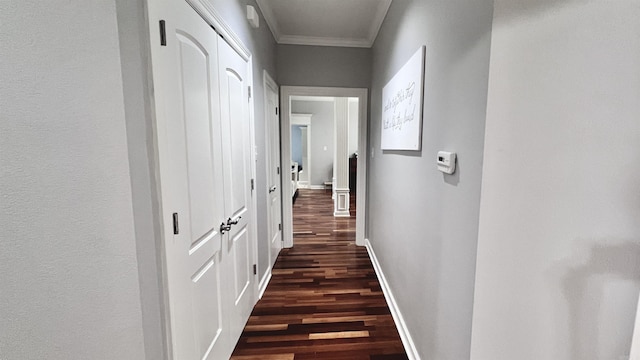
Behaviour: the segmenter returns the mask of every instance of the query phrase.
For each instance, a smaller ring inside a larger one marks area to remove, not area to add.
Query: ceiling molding
[[[243,43],[238,36],[226,22],[224,19],[208,1],[202,0],[186,0],[189,5],[202,17],[203,17],[208,24],[214,27],[214,29],[218,34],[222,35],[230,46],[236,50],[243,59],[247,61],[251,58],[251,53],[247,47]]]
[[[380,0],[374,18],[370,20],[370,27],[366,38],[340,38],[316,36],[307,36],[292,34],[283,34],[278,20],[278,15],[274,13],[273,7],[269,0],[255,0],[275,40],[279,44],[300,45],[323,46],[346,47],[367,48],[371,48],[376,39],[380,29],[390,7],[392,0]]]
[[[373,46],[379,32],[390,7],[392,0],[383,0],[384,2],[379,8],[372,22],[373,26],[370,28],[369,39],[370,46],[369,47]]]
[[[373,45],[368,39],[340,38],[317,37],[290,35],[281,35],[278,43],[282,44],[301,45],[323,46],[346,47],[350,47],[369,48]]]
[[[261,11],[264,18],[272,34],[276,41],[276,42],[280,43],[280,39],[281,35],[277,19],[273,11],[271,6],[269,5],[268,0],[256,0],[258,6]]]

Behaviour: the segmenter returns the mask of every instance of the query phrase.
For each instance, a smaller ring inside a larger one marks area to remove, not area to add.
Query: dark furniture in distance
[[[349,159],[349,186],[350,192],[355,194],[356,190],[356,186],[357,180],[356,182],[357,170],[357,157],[353,156]]]

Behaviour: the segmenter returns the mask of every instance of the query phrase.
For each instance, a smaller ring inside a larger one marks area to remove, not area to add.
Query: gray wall
[[[253,94],[255,121],[255,135],[257,151],[256,181],[258,233],[258,273],[261,279],[265,276],[269,266],[269,246],[267,216],[267,198],[269,186],[266,175],[266,157],[268,153],[266,147],[267,129],[265,125],[265,120],[263,78],[263,69],[267,71],[276,82],[280,83],[276,67],[276,43],[265,21],[255,0],[208,0],[242,41],[252,54],[253,60]],[[246,19],[246,5],[253,5],[260,17],[260,27],[256,29],[252,28]]]
[[[333,173],[334,139],[334,121],[335,115],[334,102],[314,101],[297,101],[292,101],[292,113],[298,113],[313,114],[311,121],[311,130],[310,134],[311,138],[311,149],[310,154],[311,156],[310,185],[321,186],[326,181],[330,181]]]
[[[443,359],[460,360],[469,358],[482,164],[492,11],[492,0],[473,1],[461,0],[399,0],[393,2],[373,48],[373,63],[371,101],[370,141],[374,156],[369,161],[368,237],[378,258],[422,359]],[[422,44],[426,46],[426,67],[422,151],[381,152],[380,147],[381,99],[382,88]],[[454,175],[446,175],[436,170],[436,155],[438,150],[456,151],[459,157],[458,169]]]
[[[129,165],[116,6],[115,0],[90,0],[81,5],[71,2],[0,2],[0,45],[3,51],[0,61],[0,217],[4,229],[0,237],[0,359],[144,359],[145,355]]]
[[[329,47],[289,45],[277,45],[277,57],[278,79],[281,85],[298,86],[341,87],[369,88],[371,83],[371,49],[361,48]]]
[[[606,360],[627,359],[640,284],[640,87],[639,65],[640,1],[568,1],[520,2],[496,0],[495,8],[486,132],[473,330],[472,360],[541,359]]]

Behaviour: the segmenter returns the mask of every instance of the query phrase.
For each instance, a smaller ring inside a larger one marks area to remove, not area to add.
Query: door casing
[[[368,144],[367,140],[368,118],[368,89],[364,88],[313,87],[297,86],[281,86],[281,164],[291,163],[291,96],[298,96],[347,97],[359,98],[358,150],[359,155],[357,173],[357,194],[361,194],[356,199],[356,245],[365,247],[366,194],[367,154]],[[293,207],[291,201],[283,201],[282,211],[283,215],[283,243],[285,248],[293,247]],[[291,186],[290,182],[283,181],[283,194],[291,193]]]

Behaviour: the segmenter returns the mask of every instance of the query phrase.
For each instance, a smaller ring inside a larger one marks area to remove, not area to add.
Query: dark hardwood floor
[[[330,191],[301,189],[294,206],[294,248],[282,250],[274,267],[272,279],[262,298],[255,307],[232,356],[233,360],[295,360],[314,359],[357,360],[361,359],[374,360],[408,359],[365,248],[355,246],[355,210],[352,206],[352,218],[334,218]],[[356,205],[354,196],[351,204]]]

